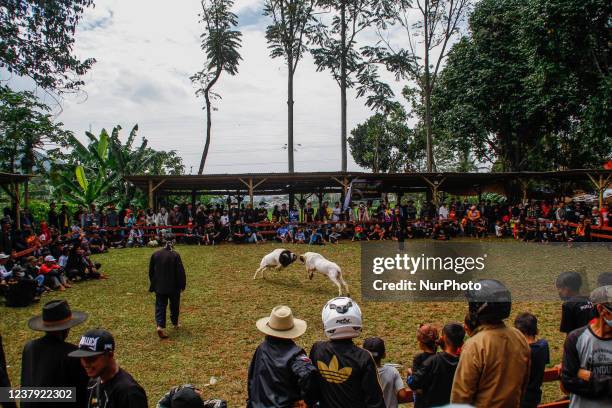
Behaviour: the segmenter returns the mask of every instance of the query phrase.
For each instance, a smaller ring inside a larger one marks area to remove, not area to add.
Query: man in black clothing
[[[331,340],[317,342],[311,347],[310,358],[319,370],[319,400],[321,408],[385,408],[385,404],[377,370],[376,364],[370,352],[355,345],[351,339],[361,334],[362,320],[360,308],[355,301],[347,297],[338,297],[331,300],[325,305],[322,315],[325,334]]]
[[[267,336],[255,352],[248,371],[248,393],[247,408],[281,408],[290,407],[302,400],[311,405],[316,401],[317,371],[303,349],[297,346],[293,340],[306,332],[307,325],[305,321],[294,318],[290,308],[286,306],[277,306],[272,311],[270,316],[257,320],[256,327]]]
[[[166,238],[166,244],[164,248],[154,253],[150,259],[149,272],[150,286],[148,291],[156,293],[155,312],[155,318],[157,325],[157,332],[160,338],[164,339],[168,337],[164,331],[166,324],[166,310],[169,301],[170,305],[170,315],[171,321],[175,328],[179,328],[180,296],[181,292],[185,290],[186,284],[186,274],[179,254],[173,250],[174,240],[174,236],[170,234]]]
[[[564,301],[562,305],[562,311],[560,327],[560,331],[567,334],[576,329],[587,325],[592,318],[595,317],[593,306],[588,297],[580,295],[580,291],[582,284],[582,280],[581,275],[577,272],[563,272],[558,277],[556,281],[556,285],[560,298]]]
[[[54,408],[69,407],[86,407],[85,395],[87,384],[87,375],[83,369],[76,360],[68,358],[68,353],[75,350],[76,346],[65,341],[71,328],[85,321],[88,317],[85,313],[71,310],[66,300],[56,300],[46,303],[43,307],[42,315],[34,317],[28,321],[29,327],[33,330],[46,332],[43,337],[28,342],[23,349],[22,358],[21,387],[76,387],[76,403],[53,403]],[[48,407],[49,403],[39,402],[21,402],[21,408]]]
[[[144,390],[129,373],[119,367],[114,357],[115,342],[111,333],[102,329],[93,329],[86,332],[81,338],[78,349],[70,353],[69,357],[79,358],[82,365],[90,379],[87,391],[87,408],[147,408],[147,398]]]
[[[458,323],[449,323],[444,326],[440,341],[443,351],[437,353],[430,357],[416,370],[411,374],[411,387],[414,391],[419,390],[421,391],[414,408],[423,407],[439,407],[449,404],[454,376],[459,360],[459,351],[464,341],[465,331],[462,325]]]
[[[11,386],[9,377],[8,376],[6,361],[2,342],[2,338],[0,335],[0,387],[9,387]],[[16,403],[12,402],[4,402],[0,404],[4,408],[16,408]]]

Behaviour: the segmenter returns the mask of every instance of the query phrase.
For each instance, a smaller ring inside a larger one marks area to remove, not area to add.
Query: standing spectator
[[[541,401],[542,392],[541,388],[546,365],[550,363],[550,359],[548,342],[544,339],[535,340],[538,333],[537,318],[533,315],[529,313],[522,313],[515,318],[514,325],[525,337],[530,347],[531,353],[531,363],[529,379],[525,395],[521,404],[521,408],[537,408]]]
[[[170,319],[175,328],[179,328],[180,296],[181,292],[185,290],[186,284],[186,274],[179,254],[173,250],[174,240],[174,236],[170,234],[166,236],[166,244],[164,248],[157,251],[151,256],[149,268],[150,292],[156,293],[155,312],[155,318],[157,325],[157,333],[159,337],[163,339],[168,337],[164,331],[166,324],[166,310],[169,301],[170,305]]]
[[[359,336],[362,331],[362,315],[358,304],[349,297],[337,297],[327,302],[322,311],[322,317],[325,334],[331,340],[317,342],[311,347],[310,358],[317,366],[320,373],[319,382],[320,408],[386,408],[375,362],[368,351],[356,346],[352,339]]]
[[[564,388],[570,392],[570,408],[596,408],[612,406],[612,285],[598,287],[591,294],[590,298],[595,307],[596,317],[586,326],[572,331],[567,337],[565,342],[561,375],[561,381]]]
[[[530,356],[530,349],[523,335],[517,329],[507,327],[503,320],[509,317],[511,309],[511,293],[500,281],[489,279],[479,281],[481,289],[467,291],[469,325],[474,328],[472,335],[466,342],[462,349],[451,392],[451,402],[469,404],[479,407],[496,408],[519,407],[523,397],[529,374]]]
[[[58,214],[56,210],[56,202],[52,201],[49,206],[49,210],[47,219],[48,223],[48,225],[57,229],[61,228],[60,227],[59,222],[59,218]]]
[[[310,224],[309,223],[314,223],[314,215],[315,213],[313,208],[312,207],[312,202],[309,201],[306,205],[306,207],[304,210],[304,223]]]
[[[62,204],[59,215],[59,229],[61,233],[62,234],[66,234],[68,231],[71,224],[70,218],[71,219],[70,213],[66,205],[67,204]]]
[[[401,376],[397,369],[391,364],[382,365],[382,359],[386,357],[386,353],[384,341],[378,337],[366,338],[363,344],[363,348],[369,351],[374,359],[377,367],[383,393],[383,396],[386,408],[397,408],[399,403],[403,403],[410,402],[409,393],[409,388],[405,387]]]
[[[448,218],[449,212],[448,208],[446,207],[444,203],[441,203],[441,204],[438,210],[438,215],[441,220],[444,220]]]
[[[275,306],[269,316],[258,320],[256,324],[257,329],[266,335],[264,341],[257,347],[249,367],[248,376],[248,393],[247,408],[279,408],[290,407],[302,400],[309,404],[316,402],[317,370],[302,348],[296,345],[293,339],[297,338],[304,334],[307,328],[307,323],[303,320],[294,318],[291,309],[286,306]]]
[[[2,338],[0,334],[0,387],[9,387],[11,386],[9,377],[8,376],[6,360],[2,342]],[[4,408],[17,408],[16,403],[12,402],[5,402],[0,404]]]
[[[110,204],[108,208],[106,214],[106,226],[113,228],[118,227],[119,225],[119,216],[116,210],[116,208],[114,204]]]
[[[115,347],[115,342],[111,333],[102,329],[93,329],[84,333],[80,340],[78,349],[68,354],[69,357],[73,357],[75,362],[78,357],[90,380],[88,386],[87,401],[87,408],[148,408],[147,399],[145,391],[128,372],[120,368],[114,357]]]
[[[71,328],[87,320],[87,314],[79,311],[72,311],[65,300],[57,300],[46,303],[43,307],[42,315],[31,318],[27,324],[32,330],[45,332],[44,336],[28,342],[23,349],[21,370],[21,387],[76,387],[76,403],[54,403],[53,408],[70,407],[87,407],[86,397],[87,379],[86,373],[76,360],[68,358],[68,354],[78,347],[65,341]],[[22,402],[20,407],[25,408],[48,407],[49,403],[39,402]]]
[[[342,213],[342,209],[340,206],[340,202],[335,202],[334,207],[332,210],[331,222],[332,221],[336,222],[340,221]]]
[[[579,294],[582,286],[582,280],[581,275],[577,272],[571,271],[561,273],[556,280],[556,286],[559,296],[563,301],[560,327],[560,331],[567,334],[576,329],[585,326],[594,316],[594,311],[593,306],[588,297]]]
[[[439,340],[442,351],[435,354],[425,360],[418,370],[413,370],[411,378],[411,389],[420,391],[419,397],[415,403],[415,407],[436,407],[446,405],[450,403],[451,391],[456,370],[459,360],[460,350],[463,344],[465,335],[465,331],[462,325],[457,323],[447,323],[442,330],[442,335]]]
[[[407,380],[408,385],[415,390],[414,398],[415,408],[427,407],[427,400],[422,397],[421,386],[416,387],[413,383],[414,379],[413,374],[421,372],[424,364],[429,358],[434,356],[437,350],[437,348],[439,337],[438,329],[430,324],[422,324],[417,331],[417,340],[419,348],[422,352],[416,355],[413,359],[412,367],[409,370],[409,376]]]

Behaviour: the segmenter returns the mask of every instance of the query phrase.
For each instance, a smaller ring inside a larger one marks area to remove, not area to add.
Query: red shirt
[[[39,274],[46,274],[52,271],[52,270],[61,269],[61,267],[60,266],[56,264],[51,264],[53,265],[49,266],[45,263],[46,264],[41,265],[39,269]]]

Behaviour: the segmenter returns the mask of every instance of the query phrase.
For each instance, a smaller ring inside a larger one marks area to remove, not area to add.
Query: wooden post
[[[21,223],[20,206],[20,202],[19,183],[15,182],[15,216],[16,228],[21,231]]]
[[[154,209],[153,190],[153,181],[154,180],[150,179],[148,181],[148,202],[149,208]]]
[[[196,191],[194,188],[191,192],[191,202],[192,208],[195,208],[196,206],[196,200],[197,196]]]
[[[248,181],[249,197],[251,208],[253,208],[254,202],[254,194],[253,179],[251,176]]]
[[[599,181],[598,197],[599,199],[599,208],[600,212],[603,206],[603,195],[605,188],[603,178],[603,174],[600,174]]]

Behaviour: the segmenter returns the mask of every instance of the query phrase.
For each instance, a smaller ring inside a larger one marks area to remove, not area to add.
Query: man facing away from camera
[[[166,242],[165,247],[157,251],[151,256],[149,268],[150,287],[148,291],[156,293],[155,310],[155,318],[157,326],[157,333],[160,338],[164,339],[168,337],[164,330],[166,326],[166,310],[169,302],[170,306],[170,318],[172,323],[175,328],[179,328],[180,296],[181,292],[185,290],[186,284],[186,276],[180,255],[172,249],[175,243],[173,234],[166,235]]]

